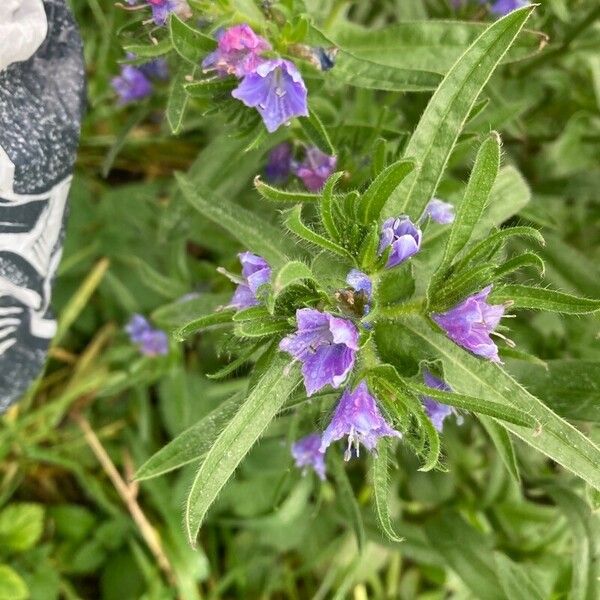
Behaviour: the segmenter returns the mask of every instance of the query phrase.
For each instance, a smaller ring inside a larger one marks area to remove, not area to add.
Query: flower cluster
[[[240,24],[221,31],[217,35],[217,49],[205,58],[201,66],[207,71],[213,70],[220,76],[232,75],[242,80],[237,88],[232,91],[232,96],[249,107],[256,108],[262,118],[267,129],[271,133],[296,116],[308,116],[307,90],[301,75],[297,68],[291,61],[280,58],[267,58],[263,54],[272,48],[269,42],[256,34],[247,24]]]
[[[156,59],[137,66],[127,64],[122,66],[120,75],[113,78],[111,82],[113,88],[119,98],[119,104],[125,104],[145,98],[151,95],[153,91],[153,81],[164,81],[168,79],[169,75],[168,65],[164,59]],[[130,60],[135,59],[135,55],[129,53],[126,57]]]
[[[168,335],[163,331],[158,329],[154,329],[147,320],[142,315],[134,314],[126,326],[125,329],[132,343],[136,344],[143,355],[151,357],[168,354],[169,348]]]

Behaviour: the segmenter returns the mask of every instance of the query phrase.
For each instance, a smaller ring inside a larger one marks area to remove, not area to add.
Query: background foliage
[[[292,234],[280,234],[282,203],[266,203],[253,188],[253,177],[262,171],[268,150],[285,135],[266,136],[258,119],[225,103],[212,110],[204,91],[184,93],[185,77],[204,53],[186,43],[186,31],[170,33],[172,82],[159,87],[153,97],[135,106],[117,107],[110,83],[127,48],[152,47],[137,17],[99,0],[73,0],[73,9],[82,28],[89,76],[89,105],[72,192],[69,231],[54,298],[61,324],[46,373],[29,396],[1,420],[0,598],[347,598],[543,598],[596,599],[599,594],[599,492],[517,438],[510,439],[492,418],[467,416],[464,424],[444,427],[440,468],[422,472],[423,461],[406,445],[342,467],[332,459],[330,480],[322,484],[295,471],[288,450],[301,425],[294,394],[218,495],[203,524],[196,548],[190,547],[183,524],[185,503],[201,458],[244,399],[246,384],[261,370],[242,365],[221,382],[209,377],[248,349],[219,325],[172,343],[168,357],[142,358],[121,329],[133,312],[151,315],[158,326],[174,332],[229,300],[232,287],[215,267],[235,270],[246,213],[262,224],[256,244],[269,245],[270,225],[280,248],[293,246]],[[482,76],[483,89],[454,148],[436,195],[456,202],[462,197],[479,147],[493,130],[500,132],[502,166],[491,193],[490,207],[476,227],[475,238],[485,236],[492,226],[535,226],[547,242],[534,250],[545,263],[544,287],[590,298],[599,298],[600,180],[600,14],[594,0],[542,1],[490,80]],[[429,155],[411,137],[434,89],[491,18],[483,8],[472,3],[458,10],[463,23],[432,23],[453,16],[451,5],[443,0],[361,2],[285,0],[273,7],[293,16],[281,35],[286,41],[305,34],[315,45],[326,37],[341,49],[330,81],[315,73],[306,76],[312,106],[323,122],[345,172],[343,191],[361,187],[408,147],[432,165],[441,159],[444,141],[436,136]],[[504,354],[507,371],[528,391],[594,441],[600,440],[600,362],[598,317],[522,311],[509,324],[518,352]],[[496,399],[506,381],[493,379],[477,359],[454,363],[449,349],[443,368],[456,392],[474,395],[480,378],[488,378],[480,397]],[[160,463],[165,476],[133,482],[133,473],[164,445],[211,413],[210,419],[187,442],[190,452]],[[599,465],[584,449],[577,458],[577,437],[563,439],[550,419],[543,430],[520,433],[541,449],[553,435],[588,482],[598,482]],[[377,341],[400,365],[409,347],[416,356],[439,343],[415,318],[398,334]],[[191,3],[211,15],[212,5],[235,12],[237,21],[264,22],[263,4],[248,0]],[[415,269],[426,270],[429,255],[442,251],[446,238],[433,230]],[[424,189],[398,195],[396,202],[416,205],[432,196],[434,182],[420,181]],[[275,395],[293,393],[295,379],[275,376],[262,384]],[[330,393],[308,406],[311,421],[322,424]],[[228,201],[249,211],[232,213],[241,233],[236,237],[222,212]],[[517,237],[509,239],[506,256],[521,254],[533,245]],[[512,280],[514,285],[538,282],[538,273],[529,267]],[[458,102],[479,94],[471,78],[458,93]],[[390,528],[385,537],[376,517]]]

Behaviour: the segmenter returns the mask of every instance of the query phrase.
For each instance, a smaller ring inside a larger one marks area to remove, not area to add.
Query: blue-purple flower
[[[370,394],[365,381],[361,381],[359,385],[352,391],[346,388],[334,412],[331,422],[324,432],[320,448],[321,452],[325,452],[330,444],[348,435],[348,445],[344,457],[346,461],[350,459],[354,449],[355,455],[359,456],[359,444],[361,443],[370,451],[375,450],[379,437],[402,437],[401,433],[395,430],[386,422],[379,409],[375,398]]]
[[[137,345],[141,353],[149,357],[168,354],[169,349],[168,336],[164,331],[153,328],[147,320],[142,315],[134,314],[126,326],[125,330],[129,336],[130,340]]]
[[[498,348],[489,335],[496,329],[505,311],[505,305],[492,305],[487,302],[487,298],[492,288],[491,284],[481,291],[470,296],[446,312],[432,314],[433,319],[446,333],[449,338],[457,344],[477,355],[481,356],[495,362],[501,362],[498,355]]]
[[[443,429],[444,420],[449,416],[453,414],[457,415],[457,422],[461,423],[462,419],[457,413],[455,408],[438,402],[429,396],[423,396],[422,401],[426,412],[437,431],[441,432]],[[424,370],[423,375],[424,381],[427,386],[431,388],[443,391],[451,392],[452,390],[448,384],[431,374],[428,370]]]
[[[217,32],[217,39],[218,45],[216,50],[205,57],[201,64],[204,69],[215,69],[221,76],[232,75],[240,78],[255,70],[263,60],[260,55],[272,48],[267,40],[257,34],[246,24],[239,24]]]
[[[140,68],[130,65],[124,65],[121,70],[121,74],[112,79],[111,84],[119,98],[119,104],[125,104],[143,99],[151,95],[153,90],[152,84]]]
[[[382,230],[380,237],[379,254],[382,254],[387,247],[391,248],[386,266],[390,268],[400,264],[407,260],[419,251],[422,238],[421,230],[406,216],[402,216],[397,218],[389,218],[383,223]]]
[[[296,311],[297,331],[285,337],[280,343],[279,348],[303,363],[302,370],[307,395],[310,396],[328,385],[338,388],[343,384],[354,365],[356,353],[358,349],[358,332],[355,326],[351,321],[336,317],[328,313],[309,308],[304,308]]]
[[[317,433],[313,433],[302,438],[293,444],[291,448],[291,454],[295,461],[295,465],[306,473],[307,468],[312,468],[321,480],[325,480],[326,476],[325,454],[320,451],[321,441],[321,436]]]
[[[191,10],[186,0],[144,0],[147,5],[152,9],[152,19],[157,26],[161,26],[165,25],[170,13],[174,13],[181,18],[184,19],[190,18],[192,14]],[[128,0],[128,4],[133,5],[137,5],[137,0]]]
[[[263,120],[267,129],[271,133],[294,117],[301,116],[308,116],[307,95],[307,90],[301,75],[297,68],[292,62],[282,59],[265,60],[253,71],[247,74],[237,88],[232,91],[232,96],[241,101],[247,106],[256,108]]]
[[[288,142],[282,142],[273,148],[269,154],[268,160],[265,169],[265,175],[268,181],[273,183],[285,181],[290,176],[292,165],[292,145]]]
[[[161,81],[166,81],[169,77],[169,68],[165,59],[161,58],[158,58],[141,64],[137,67],[148,78]]]
[[[426,206],[422,219],[428,217],[440,224],[449,224],[453,222],[455,218],[454,209],[453,205],[436,198],[432,198]]]
[[[364,316],[370,312],[370,302],[372,294],[372,282],[367,274],[357,269],[351,269],[346,278],[346,283],[356,292],[363,293],[365,298],[364,313]]]
[[[515,10],[529,5],[531,3],[527,0],[498,0],[492,4],[491,8],[491,12],[496,15],[503,16]]]
[[[257,297],[257,293],[260,287],[270,281],[271,277],[271,268],[265,259],[257,255],[250,252],[246,252],[238,254],[242,269],[242,280],[237,281],[238,285],[235,291],[229,306],[238,309],[243,309],[258,305],[260,303]]]
[[[317,147],[311,147],[306,150],[306,154],[304,160],[293,168],[297,177],[301,179],[308,190],[312,192],[320,192],[325,183],[336,167],[337,161],[337,157],[328,155],[323,152]]]

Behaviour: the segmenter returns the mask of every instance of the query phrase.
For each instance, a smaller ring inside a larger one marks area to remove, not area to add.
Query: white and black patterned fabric
[[[75,23],[63,0],[1,0],[0,5],[0,411],[4,410],[24,393],[43,367],[47,350],[57,327],[50,308],[52,281],[60,259],[69,186],[78,143],[85,96],[85,79],[81,40]]]

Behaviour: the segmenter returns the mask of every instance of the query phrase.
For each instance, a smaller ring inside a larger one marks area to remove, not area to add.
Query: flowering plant
[[[592,423],[597,420],[597,350],[593,349],[599,304],[594,262],[577,251],[596,230],[592,222],[573,226],[596,187],[594,160],[583,151],[566,164],[563,149],[590,140],[577,115],[595,106],[591,87],[579,96],[572,129],[550,144],[537,131],[566,109],[547,89],[564,84],[556,70],[545,73],[534,101],[521,90],[534,83],[526,72],[544,58],[545,35],[525,27],[546,27],[546,11],[524,2],[272,2],[181,0],[137,0],[111,8],[124,20],[121,74],[107,77],[108,90],[91,88],[99,107],[109,101],[131,138],[116,136],[102,167],[116,179],[132,164],[144,163],[154,137],[163,149],[141,181],[131,174],[131,193],[114,199],[106,189],[95,215],[103,209],[103,247],[113,262],[99,292],[119,308],[94,312],[98,323],[115,318],[121,327],[100,335],[90,351],[115,340],[100,362],[95,399],[110,400],[118,418],[108,436],[127,421],[127,433],[110,453],[132,448],[123,468],[139,482],[142,498],[153,497],[149,519],[169,523],[160,536],[182,597],[193,598],[198,578],[213,584],[207,566],[223,563],[237,586],[235,562],[247,563],[249,586],[240,597],[257,597],[286,590],[288,571],[299,564],[316,575],[315,596],[327,598],[335,579],[340,599],[357,580],[375,588],[377,598],[388,596],[373,583],[373,571],[395,582],[401,556],[408,559],[401,593],[411,598],[437,585],[463,598],[545,598],[577,587],[575,597],[591,597],[596,575],[593,509],[600,484],[600,455]],[[551,578],[555,559],[565,565],[566,543],[579,544],[573,554],[586,564],[586,577],[564,566]],[[130,227],[127,243],[110,228],[113,219]],[[84,264],[87,255],[72,254],[66,266]],[[584,541],[573,541],[562,514]],[[92,410],[105,420],[105,405],[97,401]],[[107,143],[104,128],[98,127],[97,144]],[[79,373],[96,363],[85,355]],[[583,66],[570,65],[581,80]],[[91,228],[79,225],[85,241]],[[87,386],[80,394],[86,411]],[[567,22],[553,17],[554,29]]]

